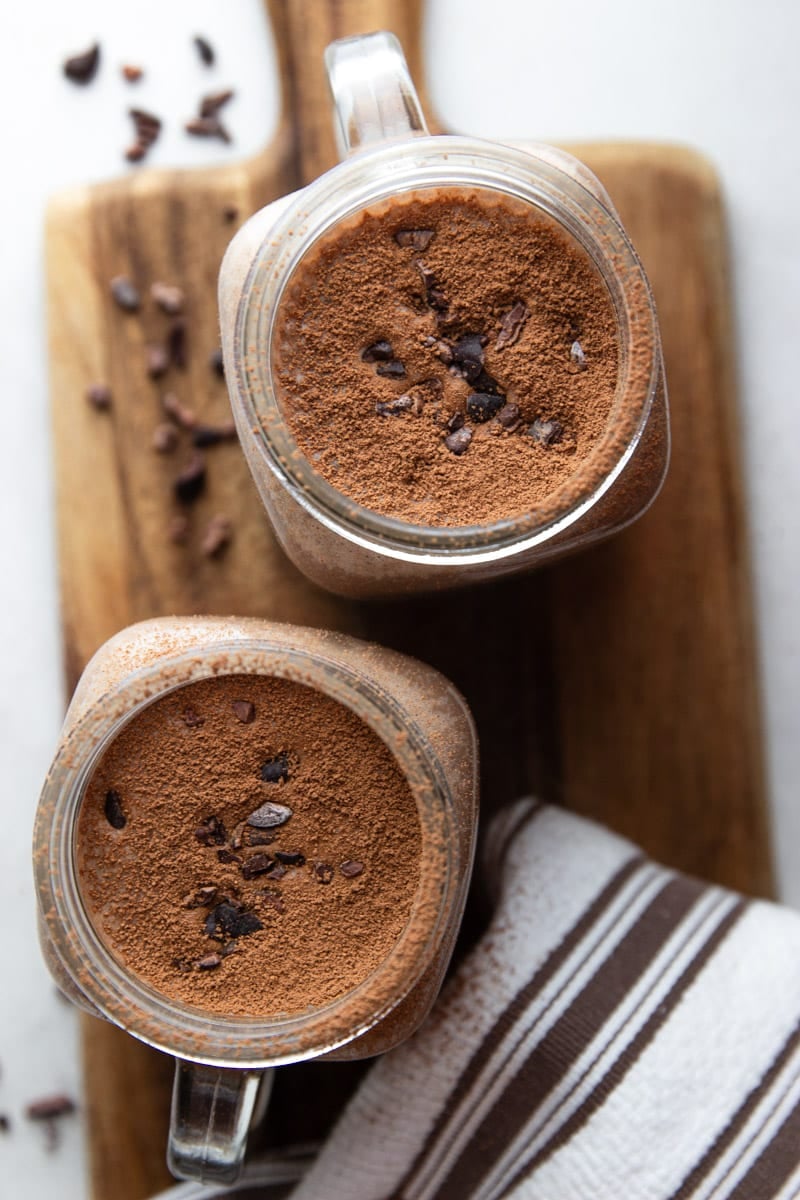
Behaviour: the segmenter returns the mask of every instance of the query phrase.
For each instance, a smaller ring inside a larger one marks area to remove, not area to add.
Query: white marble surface
[[[166,116],[168,125],[150,160],[155,165],[223,161],[255,151],[265,142],[278,114],[274,61],[259,0],[141,0],[126,6],[95,0],[0,5],[2,140],[0,342],[4,449],[0,488],[5,569],[0,574],[0,611],[6,636],[6,682],[0,693],[0,769],[5,817],[0,845],[0,911],[5,922],[0,974],[0,1112],[11,1116],[12,1133],[0,1136],[0,1198],[76,1200],[86,1195],[80,1117],[66,1121],[58,1152],[45,1154],[42,1133],[21,1115],[26,1100],[51,1091],[79,1092],[74,1015],[56,996],[36,950],[29,845],[35,799],[56,738],[62,704],[46,390],[41,232],[45,197],[60,187],[121,174],[120,151],[130,141],[126,107],[135,100]],[[800,9],[793,1],[671,0],[669,6],[612,0],[605,4],[531,4],[526,0],[487,5],[481,0],[430,0],[428,24],[428,64],[434,102],[447,123],[478,135],[537,136],[544,139],[636,137],[688,142],[706,152],[721,172],[729,208],[734,257],[738,334],[775,843],[782,894],[789,903],[800,905],[800,815],[795,782],[800,772],[800,740],[796,735],[800,673],[798,517],[800,510],[800,411],[794,378],[800,293],[800,166],[796,130],[800,85],[796,62]],[[237,143],[231,149],[186,138],[180,128],[202,91],[229,83],[239,91],[228,112]],[[103,42],[104,62],[94,86],[80,90],[63,80],[59,66],[66,53],[83,49],[95,36]],[[193,33],[205,33],[218,49],[218,66],[203,71],[189,43]],[[149,73],[135,89],[123,83],[116,68],[124,61],[141,62]]]

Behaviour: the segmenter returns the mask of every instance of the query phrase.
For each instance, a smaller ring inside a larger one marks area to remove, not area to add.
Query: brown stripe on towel
[[[672,1013],[683,996],[727,936],[746,908],[746,902],[739,901],[729,910],[645,1024],[615,1061],[587,1098],[541,1149],[520,1167],[511,1181],[498,1196],[498,1200],[510,1194],[533,1171],[544,1161],[563,1147],[591,1117],[620,1084]]]
[[[785,1042],[768,1069],[747,1096],[742,1104],[708,1150],[669,1200],[689,1200],[739,1135],[749,1119],[766,1098],[779,1075],[800,1045],[800,1026],[797,1026]]]
[[[584,939],[614,901],[634,874],[648,861],[642,854],[634,854],[613,876],[556,948],[548,956],[537,972],[512,1000],[477,1047],[440,1112],[423,1145],[397,1189],[397,1194],[401,1196],[433,1149],[440,1149],[437,1144],[454,1113],[481,1075],[491,1054],[526,1011],[530,1004]]]
[[[773,1200],[798,1165],[798,1143],[800,1139],[800,1102],[792,1110],[751,1168],[732,1192],[727,1195],[726,1200]]]
[[[475,1190],[475,1183],[491,1170],[530,1117],[598,1034],[705,891],[704,885],[681,876],[670,876],[624,937],[601,964],[577,996],[533,1049],[471,1136],[469,1144],[436,1189],[429,1193],[430,1200],[461,1200]]]

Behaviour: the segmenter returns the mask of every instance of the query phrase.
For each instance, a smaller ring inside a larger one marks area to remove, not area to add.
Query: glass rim
[[[455,837],[444,770],[428,740],[400,703],[377,682],[360,678],[352,667],[318,652],[281,646],[262,637],[241,639],[219,638],[206,646],[167,654],[137,669],[93,700],[61,743],[44,785],[36,819],[34,869],[39,908],[56,958],[78,990],[102,1016],[153,1047],[186,1060],[223,1066],[269,1067],[316,1057],[347,1044],[373,1028],[405,999],[433,962],[450,910],[458,898],[458,874],[455,868]],[[172,1001],[125,967],[105,945],[91,921],[80,894],[73,855],[75,829],[86,785],[106,746],[135,715],[164,694],[201,679],[236,674],[260,674],[289,679],[315,687],[355,712],[391,751],[404,774],[416,803],[422,838],[421,876],[404,929],[381,964],[354,988],[322,1007],[280,1017],[226,1017]]]
[[[243,408],[235,412],[242,444],[251,446],[298,504],[326,527],[355,544],[390,557],[438,565],[480,563],[505,558],[557,537],[599,501],[622,473],[637,447],[655,399],[660,371],[660,343],[652,296],[639,258],[614,214],[590,190],[558,168],[514,147],[445,135],[410,138],[357,152],[298,193],[285,208],[254,256],[237,307],[234,339],[236,384]],[[579,467],[535,510],[487,525],[436,527],[403,522],[357,504],[322,478],[296,444],[284,420],[272,383],[271,369],[274,328],[283,292],[299,260],[312,244],[344,218],[394,195],[453,185],[480,188],[512,196],[544,212],[575,239],[592,260],[614,303],[621,344],[620,367],[612,413],[602,437]]]

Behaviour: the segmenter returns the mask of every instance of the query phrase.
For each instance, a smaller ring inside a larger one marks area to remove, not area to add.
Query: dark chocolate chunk
[[[465,335],[456,343],[452,347],[452,361],[467,382],[474,383],[480,376],[483,368],[484,358],[483,341],[480,335],[471,333]]]
[[[199,116],[188,120],[184,126],[185,131],[192,136],[212,138],[218,138],[226,143],[230,143],[232,139],[228,131],[218,117],[214,116],[205,117]]]
[[[412,248],[420,252],[424,252],[427,248],[435,235],[435,231],[427,229],[403,229],[396,232],[394,236],[396,243],[403,248]]]
[[[219,557],[232,541],[233,533],[233,527],[230,519],[223,515],[217,514],[210,519],[202,538],[200,550],[206,557],[213,558]]]
[[[259,875],[270,871],[275,864],[275,860],[268,854],[262,852],[254,855],[247,859],[243,864],[241,869],[243,877],[248,880],[252,879]]]
[[[126,82],[133,83],[140,81],[144,73],[142,67],[132,64],[126,64],[121,67],[121,73]]]
[[[167,423],[161,423],[155,429],[153,433],[152,444],[154,449],[159,453],[170,453],[174,451],[178,445],[179,435],[174,425]]]
[[[500,320],[500,330],[494,348],[499,351],[515,343],[518,339],[523,327],[529,316],[529,311],[523,302],[517,301],[507,313]]]
[[[206,467],[204,458],[200,452],[196,452],[174,480],[173,488],[176,499],[182,504],[192,504],[204,492],[206,481]]]
[[[215,117],[218,113],[233,97],[235,93],[231,88],[217,92],[208,94],[202,98],[200,103],[199,114],[201,118],[208,118]]]
[[[515,429],[518,425],[520,420],[520,411],[519,406],[513,403],[507,403],[496,413],[496,419],[504,429],[511,430]]]
[[[95,383],[88,388],[86,392],[86,397],[88,401],[93,407],[99,411],[106,411],[111,407],[112,397],[111,389],[107,384],[101,383]]]
[[[361,360],[368,363],[386,362],[393,359],[394,355],[393,349],[391,343],[385,340],[380,340],[365,348],[361,354]]]
[[[321,861],[315,861],[312,868],[315,879],[322,884],[329,884],[332,880],[334,876],[334,868],[328,863]]]
[[[472,392],[467,398],[466,405],[467,413],[470,418],[478,422],[485,422],[498,413],[503,407],[505,403],[505,398],[495,394],[479,392]]]
[[[215,815],[205,819],[202,824],[195,829],[194,834],[197,841],[206,846],[223,845],[227,842],[227,833],[224,823]]]
[[[205,717],[201,715],[191,706],[188,706],[183,709],[181,716],[184,723],[188,728],[195,728],[200,727],[205,724]]]
[[[194,412],[182,403],[174,393],[169,392],[162,395],[162,406],[166,414],[184,429],[194,429],[196,425],[196,417]]]
[[[208,907],[214,902],[217,892],[217,887],[214,885],[206,885],[197,889],[196,891],[185,896],[182,902],[182,906],[189,909],[200,907]]]
[[[563,427],[557,420],[544,420],[538,417],[529,428],[528,433],[538,442],[543,445],[548,446],[561,440],[563,433]]]
[[[150,343],[145,348],[146,369],[149,377],[154,380],[161,378],[168,371],[170,364],[170,357],[165,346],[157,343]]]
[[[263,829],[275,828],[286,823],[293,814],[290,807],[267,801],[247,817],[248,825]]]
[[[216,348],[209,357],[209,365],[212,371],[223,379],[225,374],[224,367],[224,362],[221,348]]]
[[[241,904],[228,901],[222,901],[209,912],[204,925],[204,932],[206,936],[223,941],[249,935],[264,927],[255,913],[244,909]]]
[[[580,341],[576,340],[571,344],[570,353],[571,362],[580,370],[586,369],[586,357]]]
[[[67,58],[63,64],[63,73],[72,82],[84,85],[89,83],[95,77],[100,61],[100,45],[96,43],[84,52]]]
[[[275,850],[275,858],[281,863],[287,866],[293,866],[300,867],[304,865],[306,861],[305,856],[302,852],[296,851],[289,851]]]
[[[396,379],[404,378],[406,374],[405,365],[399,360],[391,360],[376,366],[376,373],[380,376]]]
[[[232,708],[235,715],[240,722],[244,724],[248,724],[253,722],[255,718],[255,707],[252,702],[244,700],[237,700],[232,702]]]
[[[213,48],[207,39],[201,35],[197,35],[193,38],[193,42],[202,63],[206,66],[212,66],[215,61],[215,53]]]
[[[412,409],[413,401],[410,396],[404,395],[385,402],[376,400],[375,407],[376,414],[382,416],[398,415]]]
[[[340,864],[340,872],[347,878],[354,878],[362,874],[364,870],[364,864],[356,860],[348,860]]]
[[[198,970],[204,971],[218,968],[222,962],[221,956],[217,953],[211,953],[198,960],[196,964]]]
[[[236,440],[236,429],[233,420],[219,426],[199,425],[195,427],[192,437],[193,444],[199,448],[206,448],[227,441]]]
[[[465,416],[460,410],[453,413],[446,422],[446,427],[449,433],[453,433],[463,428],[465,421]]]
[[[468,426],[464,426],[449,434],[444,440],[446,447],[455,455],[460,456],[467,450],[472,439],[472,431]]]
[[[110,288],[113,299],[122,310],[129,312],[135,312],[139,310],[141,303],[141,299],[139,291],[133,283],[127,276],[120,275],[113,278],[110,282]]]
[[[167,335],[166,341],[167,349],[171,363],[177,368],[183,370],[187,364],[187,346],[186,323],[182,318],[176,318],[171,323]]]
[[[161,310],[168,315],[175,316],[182,312],[185,298],[183,290],[178,286],[156,281],[150,286],[151,297]]]
[[[123,810],[121,795],[115,790],[111,789],[106,792],[104,804],[104,813],[107,820],[112,827],[117,830],[123,829],[127,823],[127,819]]]
[[[260,776],[263,781],[271,783],[275,783],[287,780],[289,777],[289,758],[287,753],[283,751],[263,763],[260,770]]]

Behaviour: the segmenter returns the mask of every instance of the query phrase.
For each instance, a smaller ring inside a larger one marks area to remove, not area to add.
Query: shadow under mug
[[[169,1147],[169,1167],[179,1177],[231,1183],[240,1171],[249,1127],[268,1099],[271,1067],[317,1057],[360,1058],[383,1052],[406,1038],[423,1021],[439,989],[462,915],[473,855],[477,796],[477,749],[472,719],[460,694],[438,672],[406,656],[338,634],[250,619],[162,618],[125,629],[102,647],[86,668],[66,716],[62,738],[41,795],[34,833],[34,862],[42,948],[55,981],[76,1004],[176,1058]],[[147,985],[113,955],[95,930],[80,894],[74,850],[78,816],[88,781],[108,745],[137,713],[163,695],[198,680],[231,675],[265,675],[292,680],[314,688],[354,711],[391,750],[415,799],[421,834],[420,879],[406,926],[382,963],[358,986],[323,1007],[267,1018],[226,1017],[174,1002]]]

